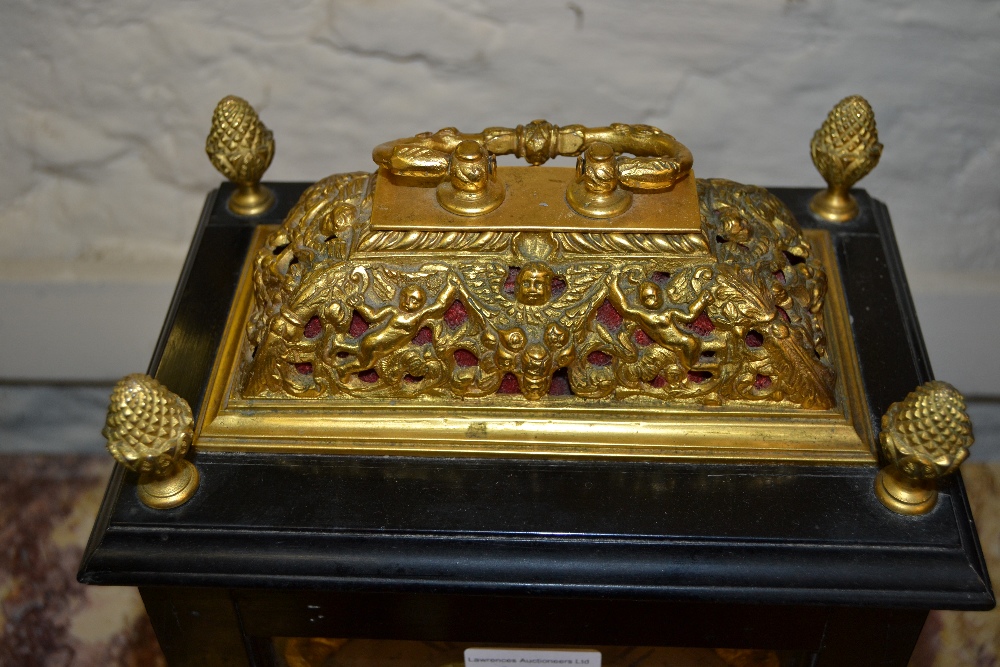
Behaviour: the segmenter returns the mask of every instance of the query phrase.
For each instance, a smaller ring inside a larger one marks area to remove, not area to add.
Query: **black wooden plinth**
[[[136,498],[135,475],[116,466],[78,577],[86,584],[138,585],[170,665],[271,665],[270,636],[358,637],[508,644],[693,646],[772,649],[801,652],[803,665],[905,665],[929,609],[992,609],[994,600],[960,475],[944,480],[937,508],[923,517],[900,517],[882,506],[871,491],[877,467],[713,464],[195,453],[202,484],[191,502],[171,510],[149,510]],[[816,222],[806,210],[812,190],[774,189],[804,226],[830,230],[842,276],[872,420],[932,376],[884,205],[857,191],[862,214],[843,226]],[[278,206],[253,223],[231,216],[224,210],[229,185],[210,195],[150,370],[195,408],[200,405],[255,225],[280,222],[307,184],[277,183]]]

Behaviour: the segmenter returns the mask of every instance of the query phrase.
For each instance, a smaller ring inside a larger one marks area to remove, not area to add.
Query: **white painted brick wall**
[[[144,368],[205,194],[220,181],[202,152],[210,116],[217,99],[231,92],[250,99],[277,137],[277,153],[267,179],[312,181],[332,172],[370,168],[370,148],[385,140],[451,124],[470,131],[542,117],[557,123],[646,122],[670,131],[694,151],[697,173],[768,185],[815,186],[820,182],[808,158],[808,140],[831,106],[846,94],[863,93],[875,109],[885,150],[881,165],[861,185],[889,205],[938,375],[974,394],[1000,394],[1000,355],[996,351],[1000,291],[1000,3],[970,0],[698,0],[682,2],[508,2],[348,0],[243,3],[7,0],[0,10],[0,261],[0,378],[109,378]]]

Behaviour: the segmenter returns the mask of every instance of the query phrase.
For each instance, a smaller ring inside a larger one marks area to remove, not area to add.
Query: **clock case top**
[[[900,516],[885,508],[872,493],[876,466],[546,460],[198,452],[193,456],[202,484],[190,502],[170,510],[151,510],[136,497],[136,474],[116,465],[78,576],[84,584],[334,590],[356,593],[482,594],[868,607],[990,609],[995,603],[959,472],[941,481],[936,509],[923,516]],[[830,232],[849,312],[873,430],[889,406],[932,376],[885,206],[859,190],[860,216],[844,225],[819,222],[807,211],[811,189],[770,189],[789,207],[802,226]],[[280,224],[308,183],[269,183],[278,200],[271,211],[249,222],[228,212],[229,183],[209,195],[149,371],[199,411],[257,224]]]

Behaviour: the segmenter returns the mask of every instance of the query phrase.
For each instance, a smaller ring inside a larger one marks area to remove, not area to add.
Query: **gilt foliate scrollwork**
[[[761,188],[719,180],[698,180],[702,235],[490,231],[372,230],[369,223],[376,176],[357,173],[332,176],[311,187],[255,257],[254,296],[239,384],[242,397],[350,397],[524,401],[587,401],[616,399],[709,405],[767,403],[823,410],[835,405],[833,367],[827,352],[822,309],[826,288],[825,275],[795,220],[781,202]]]

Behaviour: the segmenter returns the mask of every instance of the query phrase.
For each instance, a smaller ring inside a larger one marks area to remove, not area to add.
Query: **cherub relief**
[[[522,267],[516,276],[515,285],[515,299],[520,303],[527,305],[538,306],[547,303],[551,298],[551,282],[554,275],[551,269],[545,264],[538,262],[531,262]]]
[[[459,287],[459,278],[452,272],[448,272],[446,284],[432,303],[428,304],[425,290],[417,285],[407,285],[401,289],[398,308],[390,305],[377,310],[373,309],[366,304],[360,295],[348,296],[348,304],[370,323],[371,327],[356,343],[344,342],[339,345],[339,351],[355,355],[338,363],[337,371],[342,379],[350,374],[371,369],[375,364],[377,355],[383,358],[407,345],[427,320],[441,317],[457,295]]]
[[[700,340],[695,336],[681,330],[678,324],[689,323],[695,320],[712,300],[711,292],[705,291],[686,307],[672,304],[665,305],[662,290],[657,284],[645,280],[638,286],[637,295],[638,305],[630,303],[618,280],[612,280],[608,296],[613,305],[624,315],[635,320],[652,339],[661,345],[677,352],[684,366],[691,369],[697,362],[700,354]]]

